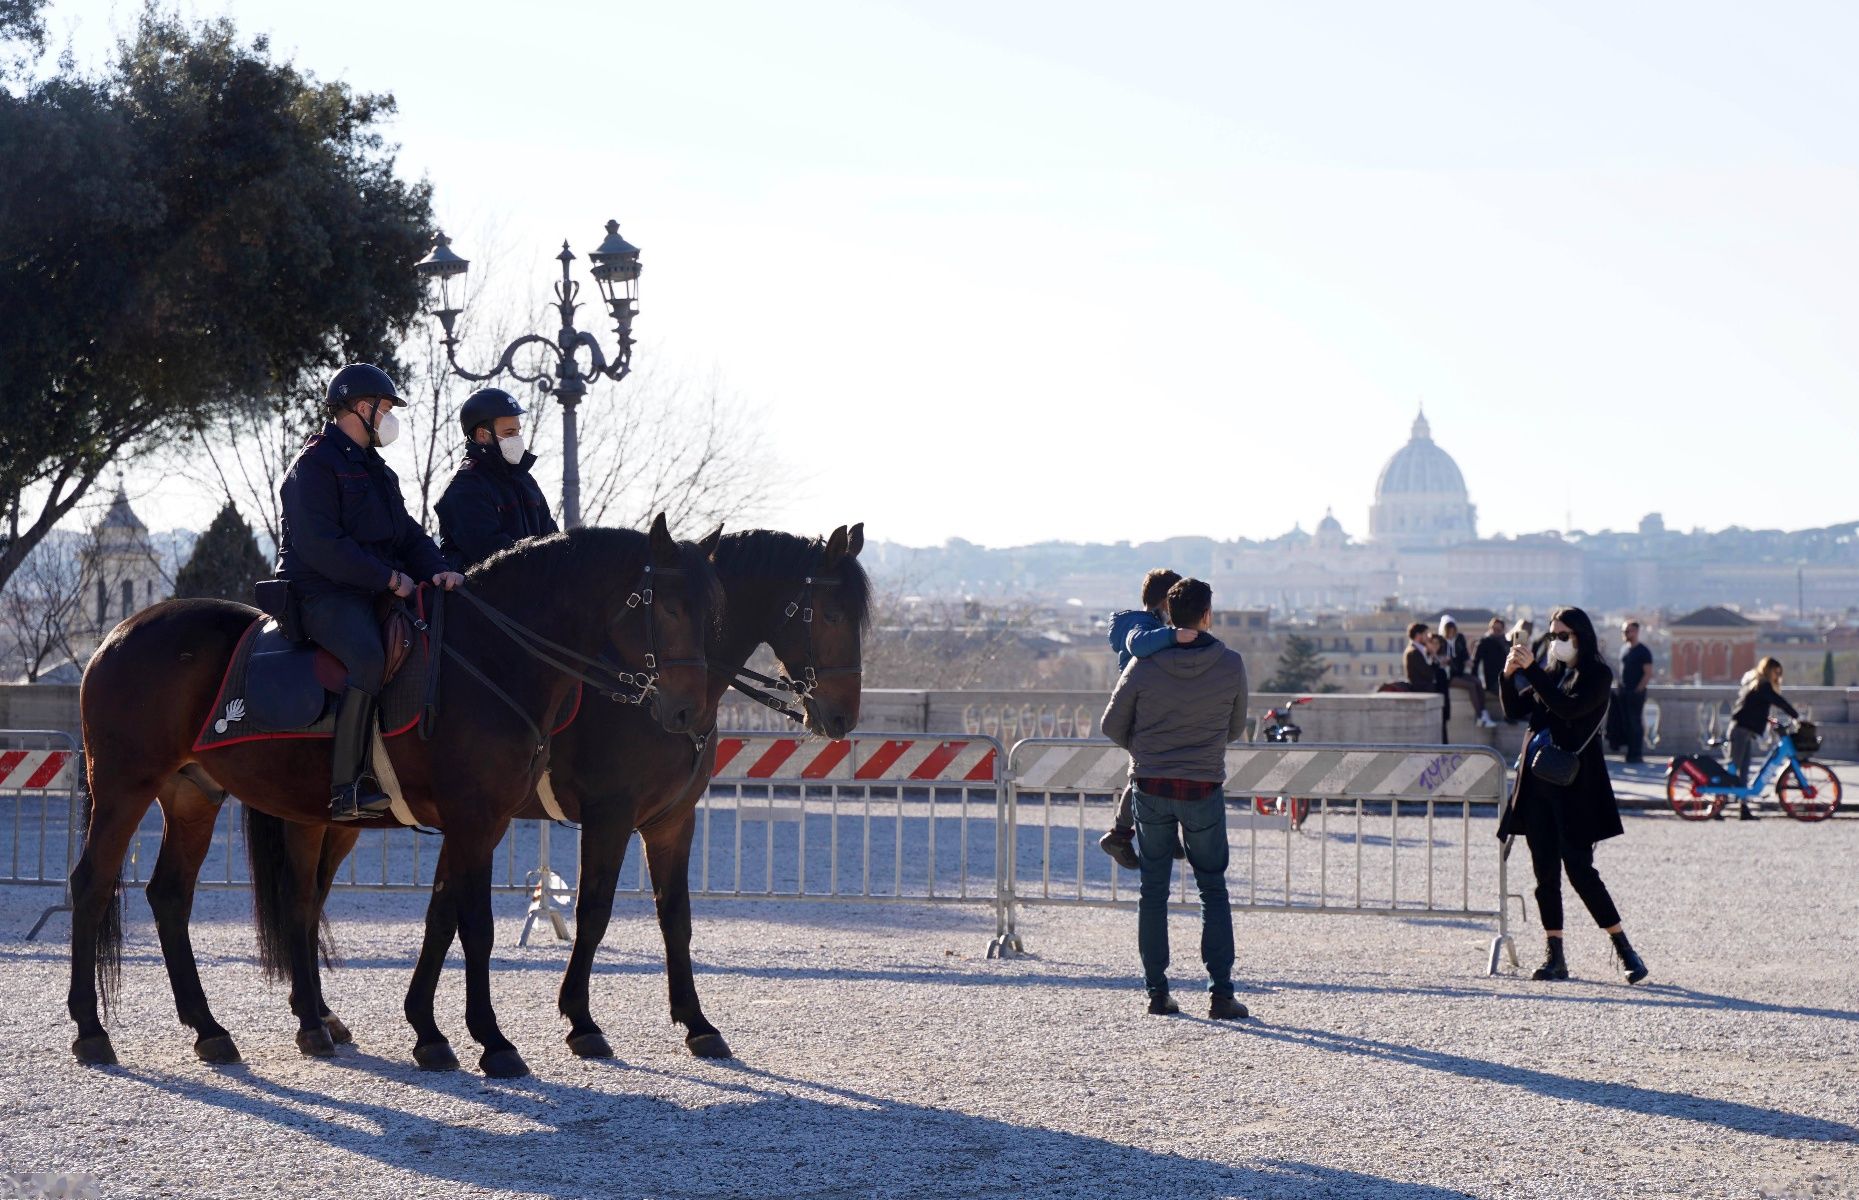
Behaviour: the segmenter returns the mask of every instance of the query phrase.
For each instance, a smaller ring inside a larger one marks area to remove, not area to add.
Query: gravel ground
[[[1635,816],[1599,859],[1654,974],[1650,985],[1622,985],[1601,933],[1571,920],[1571,983],[1482,975],[1491,930],[1475,922],[1280,914],[1239,916],[1241,996],[1257,1016],[1239,1025],[1208,1022],[1193,983],[1194,916],[1174,918],[1183,1017],[1143,1016],[1130,912],[1031,908],[1022,915],[1028,958],[987,961],[988,908],[712,901],[697,908],[698,986],[740,1060],[695,1061],[666,1022],[658,933],[645,904],[624,900],[597,967],[596,1000],[619,1060],[587,1063],[567,1053],[552,1000],[565,953],[553,943],[514,948],[521,901],[502,896],[495,987],[504,1025],[536,1073],[512,1083],[416,1071],[399,1007],[424,902],[417,896],[348,892],[332,903],[347,967],[329,979],[329,1000],[359,1039],[330,1062],[299,1057],[283,989],[266,986],[255,966],[243,894],[202,894],[195,938],[217,1014],[240,1042],[246,1066],[200,1065],[174,1012],[146,908],[133,896],[122,1001],[111,1022],[122,1067],[80,1068],[69,1060],[64,917],[53,918],[49,944],[22,940],[49,892],[0,887],[0,1172],[84,1172],[110,1197],[799,1196],[1511,1197],[1859,1195],[1859,821],[1688,824],[1658,814]],[[457,971],[442,982],[440,1019],[469,1063]],[[1533,925],[1519,932],[1526,966],[1540,953]]]

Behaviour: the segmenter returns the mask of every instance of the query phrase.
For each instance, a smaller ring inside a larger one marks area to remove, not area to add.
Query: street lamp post
[[[594,334],[576,328],[574,321],[580,285],[571,278],[570,265],[576,257],[565,240],[557,258],[561,265],[561,279],[552,285],[562,326],[553,338],[532,333],[510,342],[491,371],[476,374],[457,363],[455,325],[465,303],[462,288],[454,306],[451,285],[466,273],[470,264],[451,249],[450,239],[439,230],[429,255],[415,266],[422,278],[437,283],[438,307],[431,312],[442,323],[448,364],[454,374],[468,381],[483,382],[506,374],[556,397],[563,407],[563,525],[570,528],[580,526],[577,407],[587,391],[589,379],[605,378],[618,382],[629,373],[633,340],[630,327],[637,312],[637,284],[640,273],[640,250],[620,236],[618,221],[608,220],[605,239],[590,255],[591,271],[615,324],[618,348],[609,360]],[[517,353],[529,345],[549,347],[554,363],[528,375],[514,366]],[[589,365],[584,368],[578,356],[585,349]]]

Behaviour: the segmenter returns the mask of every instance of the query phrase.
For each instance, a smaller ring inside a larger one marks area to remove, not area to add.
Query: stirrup
[[[333,790],[331,800],[331,819],[339,822],[356,820],[384,814],[391,809],[392,800],[381,791],[372,779],[365,775],[353,783],[339,786]]]

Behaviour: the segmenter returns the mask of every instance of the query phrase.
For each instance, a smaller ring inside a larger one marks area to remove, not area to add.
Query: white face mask
[[[389,445],[397,439],[400,429],[398,416],[390,409],[383,413],[375,429],[377,444],[382,447]]]
[[[512,466],[520,464],[526,450],[523,434],[519,433],[498,440],[498,446],[504,460]]]
[[[1573,663],[1578,656],[1576,643],[1572,640],[1552,640],[1549,645],[1549,653],[1552,660],[1565,664]]]

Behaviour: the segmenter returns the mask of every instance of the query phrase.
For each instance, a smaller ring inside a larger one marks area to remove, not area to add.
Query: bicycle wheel
[[[1777,798],[1785,812],[1794,819],[1811,822],[1825,820],[1833,814],[1839,803],[1842,789],[1837,775],[1824,764],[1813,760],[1806,760],[1784,771],[1776,783]]]
[[[1255,811],[1259,816],[1270,816],[1275,814],[1277,802],[1276,797],[1254,796],[1253,803]]]
[[[1290,820],[1292,829],[1297,830],[1301,829],[1309,812],[1310,800],[1303,798],[1293,798],[1289,801],[1290,807]]]
[[[1695,781],[1675,770],[1668,770],[1666,781],[1666,792],[1669,804],[1681,818],[1697,821],[1710,819],[1723,803],[1722,797],[1701,795]]]

